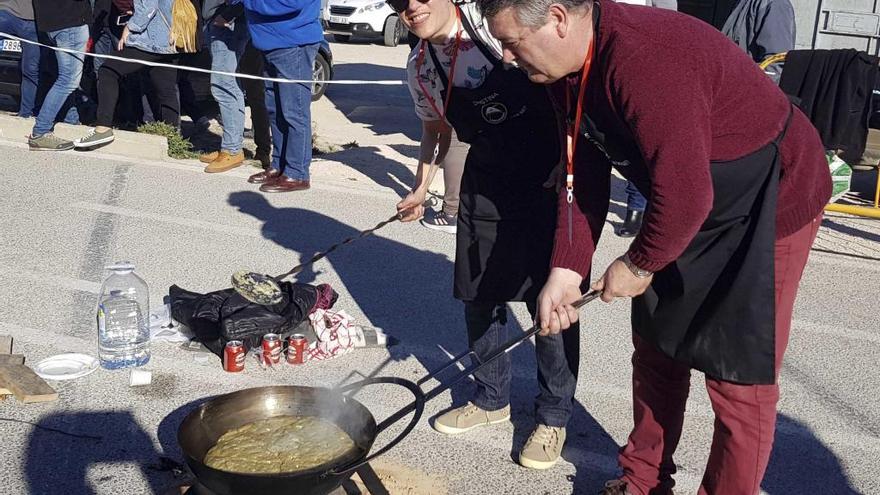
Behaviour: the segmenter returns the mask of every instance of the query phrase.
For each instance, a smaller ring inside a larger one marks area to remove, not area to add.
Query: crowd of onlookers
[[[256,151],[254,157],[261,162],[265,170],[248,178],[265,192],[289,192],[308,188],[311,156],[311,84],[271,83],[221,74],[235,72],[283,79],[310,80],[323,31],[319,20],[320,0],[0,0],[0,31],[53,48],[22,42],[19,116],[36,118],[28,143],[32,150],[62,151],[77,148],[90,150],[114,141],[114,128],[132,128],[144,122],[161,121],[179,130],[182,113],[189,116],[198,127],[206,127],[215,103],[223,129],[220,149],[200,155],[207,173],[225,172],[241,165],[245,159],[242,147],[245,129],[245,105],[250,106]],[[92,125],[86,134],[75,140],[66,140],[53,133],[55,122]],[[175,65],[210,68],[210,98],[197,98],[200,74],[176,69]],[[92,57],[82,54],[111,55],[122,59]]]

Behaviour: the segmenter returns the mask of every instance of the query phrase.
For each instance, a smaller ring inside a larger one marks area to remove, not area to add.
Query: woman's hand
[[[426,199],[427,192],[425,190],[417,189],[410,193],[397,204],[397,210],[400,216],[401,221],[406,222],[417,220],[423,217],[424,213],[424,203]]]
[[[130,33],[129,27],[126,25],[124,28],[119,40],[117,48],[117,51],[122,51],[129,37]]]

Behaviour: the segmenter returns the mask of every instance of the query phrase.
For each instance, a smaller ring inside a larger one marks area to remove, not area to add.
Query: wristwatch
[[[641,268],[635,265],[631,260],[627,252],[620,258],[627,267],[636,277],[641,278],[647,278],[654,274],[649,271]]]

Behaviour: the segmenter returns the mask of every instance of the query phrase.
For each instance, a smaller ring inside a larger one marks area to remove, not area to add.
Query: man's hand
[[[617,297],[634,297],[643,294],[650,285],[653,279],[653,274],[647,277],[641,278],[636,276],[622,260],[619,258],[610,264],[603,276],[597,281],[592,284],[592,289],[602,291],[601,299],[605,302],[610,302]]]
[[[408,222],[420,219],[424,214],[424,203],[426,199],[427,192],[425,190],[417,189],[410,193],[403,199],[396,206],[402,222]]]
[[[129,37],[130,33],[129,27],[126,25],[124,28],[119,40],[117,48],[118,51],[122,51]]]
[[[545,336],[558,333],[569,327],[578,320],[578,311],[570,305],[581,296],[580,285],[583,279],[577,272],[563,268],[553,268],[547,280],[538,297],[538,312],[541,329],[539,335]]]

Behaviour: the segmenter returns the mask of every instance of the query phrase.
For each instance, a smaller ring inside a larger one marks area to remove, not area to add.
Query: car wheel
[[[312,94],[311,101],[317,101],[325,94],[327,87],[326,81],[330,78],[330,66],[324,55],[319,52],[316,57],[313,72],[313,80],[315,81],[312,86]]]
[[[350,35],[333,34],[333,37],[334,41],[339,42],[344,42],[346,43],[350,41],[351,35]]]
[[[389,16],[385,22],[383,32],[385,46],[393,47],[397,47],[402,36],[403,25],[402,24],[397,16]]]

